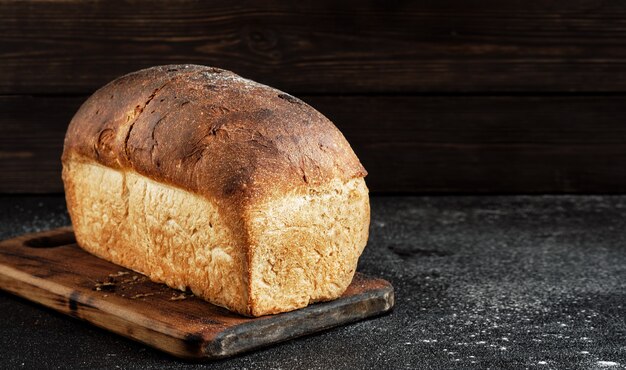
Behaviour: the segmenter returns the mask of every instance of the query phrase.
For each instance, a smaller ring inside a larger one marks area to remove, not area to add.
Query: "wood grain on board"
[[[147,277],[98,258],[77,247],[71,227],[66,227],[23,236],[0,242],[0,288],[22,297],[177,356],[190,359],[213,359],[222,358],[384,313],[392,309],[394,302],[393,288],[388,282],[358,273],[342,297],[334,301],[315,304],[292,312],[255,318],[244,317],[195,297],[190,293],[172,289],[164,285],[151,282]]]
[[[561,92],[578,91],[626,91],[626,6],[623,2],[598,0],[578,1],[561,0],[533,2],[516,0],[366,1],[340,1],[325,0],[292,2],[272,1],[139,1],[118,2],[69,0],[61,2],[0,0],[0,93],[88,93],[122,74],[153,65],[175,63],[192,63],[219,66],[293,93],[316,93],[539,91]]]
[[[149,66],[172,63],[195,63],[222,67],[303,98],[337,123],[370,173],[367,181],[373,193],[623,193],[626,181],[623,121],[626,111],[626,2],[601,0],[528,2],[519,0],[363,1],[311,1],[291,2],[249,0],[200,2],[191,0],[106,2],[69,0],[61,2],[0,0],[0,174],[0,193],[41,193],[62,191],[59,158],[65,126],[82,101],[96,89],[120,75]]]
[[[301,97],[333,120],[347,138],[369,173],[366,179],[371,191],[377,194],[390,192],[515,193],[567,192],[572,193],[598,192],[613,193],[624,192],[626,181],[626,126],[622,123],[626,113],[626,96],[600,97],[549,97],[506,96],[444,97],[418,96],[305,96]],[[3,175],[0,193],[42,193],[62,191],[60,157],[67,124],[86,96],[74,97],[0,97],[0,171]]]

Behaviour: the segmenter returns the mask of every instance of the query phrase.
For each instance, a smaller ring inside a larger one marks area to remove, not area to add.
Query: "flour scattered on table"
[[[597,365],[601,366],[602,367],[613,367],[620,366],[620,364],[616,362],[610,361],[597,361]]]
[[[155,293],[141,293],[130,297],[131,299],[135,299],[147,297],[155,295]]]
[[[114,274],[110,274],[107,276],[112,277],[117,277],[124,276],[129,274],[129,272],[123,271],[118,271],[118,272]]]
[[[114,291],[116,287],[116,285],[115,283],[110,281],[105,281],[107,282],[96,282],[96,284],[94,286],[93,290],[100,291]]]
[[[194,296],[193,294],[188,294],[183,292],[183,293],[174,296],[169,299],[173,301],[180,300],[184,300],[188,298],[190,298]]]

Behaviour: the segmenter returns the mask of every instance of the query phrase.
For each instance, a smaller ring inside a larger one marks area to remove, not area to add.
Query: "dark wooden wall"
[[[626,189],[626,5],[623,1],[565,0],[543,1],[489,0],[381,1],[185,1],[0,1],[0,193],[62,192],[59,161],[65,127],[83,100],[98,87],[120,75],[156,64],[195,63],[222,67],[299,96],[332,119],[344,133],[370,173],[368,183],[374,192],[533,193],[623,193]]]

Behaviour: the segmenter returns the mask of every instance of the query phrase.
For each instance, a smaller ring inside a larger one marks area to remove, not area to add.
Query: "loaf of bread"
[[[196,296],[244,315],[257,316],[295,310],[314,302],[337,299],[351,282],[361,253],[367,242],[369,222],[369,197],[364,178],[366,172],[346,140],[332,122],[301,100],[275,89],[243,78],[227,70],[193,65],[175,65],[150,68],[121,77],[95,92],[80,108],[70,123],[65,140],[62,161],[67,204],[78,244],[88,252],[181,290],[190,289]]]

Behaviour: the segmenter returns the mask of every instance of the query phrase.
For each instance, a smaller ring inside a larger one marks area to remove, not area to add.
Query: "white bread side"
[[[65,158],[63,171],[68,207],[78,243],[86,250],[100,257],[144,274],[152,279],[178,289],[191,289],[196,295],[216,304],[245,315],[257,316],[293,310],[313,302],[338,298],[351,282],[360,255],[367,241],[369,220],[369,201],[367,188],[362,177],[346,181],[335,180],[323,186],[311,187],[307,194],[290,193],[258,203],[238,214],[200,195],[154,180],[130,170],[113,169],[78,154]],[[239,219],[236,223],[227,220]]]
[[[146,275],[152,280],[183,290],[189,288],[197,295],[205,298],[216,304],[245,314],[248,300],[247,291],[246,256],[234,233],[225,225],[215,205],[202,197],[165,184],[159,183],[131,171],[121,171],[109,168],[92,161],[79,159],[66,162],[63,169],[68,207],[78,244],[87,251],[112,262]]]
[[[255,206],[248,214],[250,233],[250,250],[251,272],[249,292],[253,315],[282,312],[304,307],[310,303],[335,299],[341,296],[352,280],[361,254],[367,242],[369,231],[370,212],[368,190],[362,177],[343,182],[335,179],[325,186],[310,189],[308,194],[288,194],[272,201]]]

